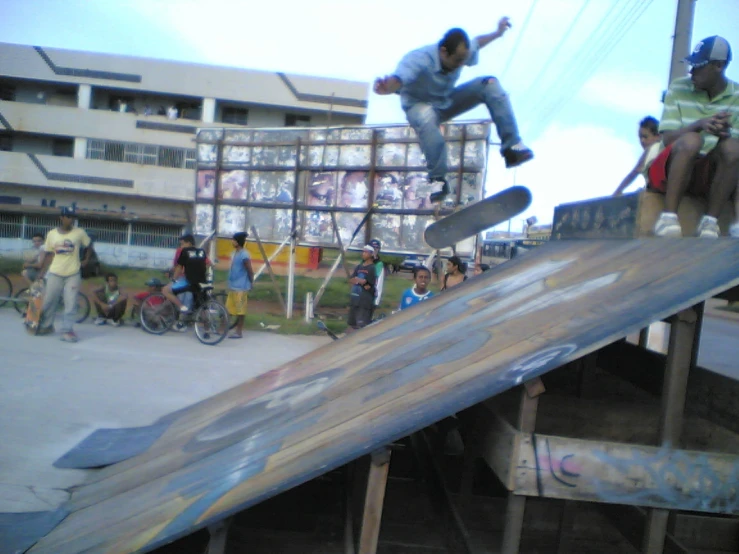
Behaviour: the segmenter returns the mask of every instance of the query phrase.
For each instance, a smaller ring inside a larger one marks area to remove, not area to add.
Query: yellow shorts
[[[242,316],[246,315],[247,309],[248,291],[229,291],[228,293],[225,307],[230,315]]]

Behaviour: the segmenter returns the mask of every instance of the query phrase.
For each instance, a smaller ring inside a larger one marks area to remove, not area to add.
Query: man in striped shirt
[[[725,70],[732,57],[730,45],[723,37],[713,36],[701,41],[685,61],[691,65],[690,77],[676,79],[670,86],[664,102],[664,109],[659,128],[662,138],[663,149],[648,168],[649,188],[665,193],[665,208],[654,226],[655,236],[670,237],[684,236],[677,216],[677,210],[681,199],[687,192],[708,198],[708,208],[695,233],[703,238],[714,238],[719,236],[718,218],[723,204],[735,193],[739,179],[739,84],[726,79]],[[739,237],[739,220],[730,227],[731,236]]]

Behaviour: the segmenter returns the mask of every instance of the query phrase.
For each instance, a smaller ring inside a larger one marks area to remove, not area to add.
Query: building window
[[[309,127],[311,119],[310,116],[294,114],[285,114],[285,127]]]
[[[158,157],[158,165],[163,167],[180,168],[184,167],[184,150],[177,148],[160,147]]]
[[[52,153],[54,156],[73,157],[74,147],[74,141],[71,139],[54,139],[52,146]]]
[[[195,149],[185,149],[185,168],[190,169],[195,169],[197,166],[197,154]]]
[[[104,159],[107,161],[115,161],[120,162],[124,161],[125,143],[119,142],[107,142],[106,140],[104,147]]]
[[[223,107],[222,116],[222,122],[226,123],[242,125],[246,125],[248,117],[248,109],[243,108],[229,107]]]
[[[11,134],[0,133],[0,151],[7,151],[9,152],[13,150],[13,138]]]
[[[14,86],[5,84],[0,84],[0,100],[7,101],[15,101],[16,95],[16,90]]]
[[[187,149],[137,143],[127,143],[91,139],[87,140],[87,158],[92,159],[154,166],[195,169],[197,164],[195,149]]]
[[[91,139],[87,141],[87,158],[90,159],[102,160],[104,157],[105,141]]]

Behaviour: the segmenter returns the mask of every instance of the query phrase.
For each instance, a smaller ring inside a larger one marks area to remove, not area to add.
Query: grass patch
[[[296,312],[291,320],[285,318],[269,275],[263,274],[257,282],[249,296],[250,300],[268,304],[265,309],[264,304],[245,317],[245,328],[252,330],[264,330],[261,324],[281,326],[273,332],[284,334],[322,334],[313,323],[306,323],[302,316],[306,295],[309,291],[315,296],[323,282],[323,278],[299,276],[295,277],[294,299]],[[329,282],[316,312],[316,316],[321,316],[329,329],[337,334],[345,331],[350,289],[343,269],[339,268]],[[154,276],[167,283],[162,270],[101,266],[101,276],[83,280],[83,291],[87,292],[101,286],[106,272],[113,272],[118,276],[121,287],[129,293],[134,293],[146,290],[145,282]],[[377,312],[389,316],[392,311],[397,310],[402,293],[413,284],[409,274],[386,274],[384,285],[383,298]],[[22,268],[22,261],[0,257],[0,272],[15,276],[19,275]],[[214,275],[216,292],[225,290],[228,272],[224,270],[216,270]],[[287,298],[287,276],[276,276],[276,280],[284,299]],[[356,263],[350,263],[351,268],[359,262],[361,254],[356,254]],[[432,285],[431,289],[436,293],[439,286]],[[326,250],[331,253],[336,251]]]

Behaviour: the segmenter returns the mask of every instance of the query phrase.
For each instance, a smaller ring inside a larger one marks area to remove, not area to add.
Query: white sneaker
[[[662,212],[654,227],[654,234],[658,237],[682,237],[682,230],[676,213]]]
[[[110,323],[115,327],[120,327],[122,324],[123,323],[122,320],[114,320]]]
[[[720,230],[717,218],[706,215],[705,214],[701,219],[696,232],[697,236],[701,238],[718,238],[720,235]]]
[[[189,308],[185,305],[182,305],[180,308],[180,312],[182,313],[186,313],[189,312]]]
[[[734,238],[739,238],[739,221],[730,226],[729,229],[729,235]]]
[[[95,325],[104,325],[107,323],[107,319],[102,317],[97,317],[94,322]]]

